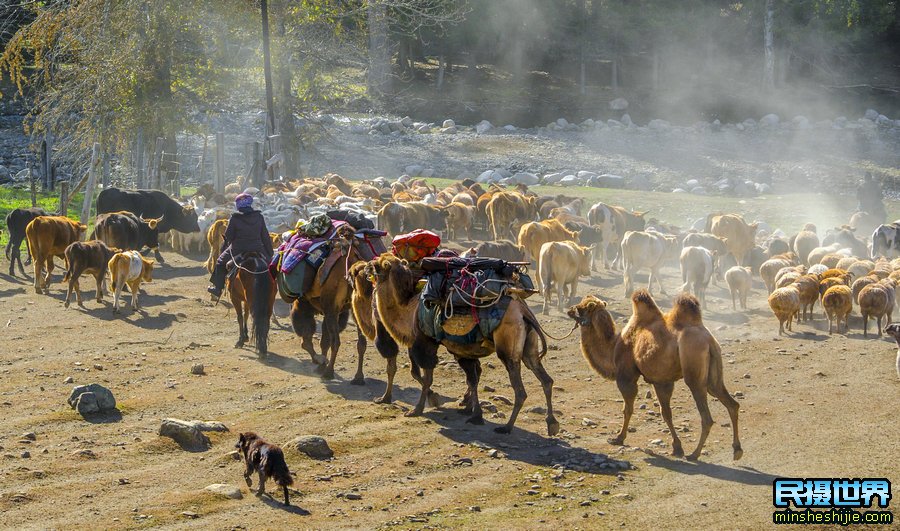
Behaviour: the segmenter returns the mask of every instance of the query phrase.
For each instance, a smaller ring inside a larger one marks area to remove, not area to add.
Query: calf
[[[116,253],[108,262],[108,267],[111,273],[114,295],[114,313],[119,313],[119,301],[123,287],[127,284],[132,294],[131,306],[133,310],[139,310],[138,295],[141,282],[152,282],[152,272],[154,261],[143,258],[138,252],[133,250]]]
[[[101,241],[94,240],[87,242],[75,242],[69,245],[64,252],[66,267],[66,273],[62,281],[68,281],[68,287],[64,306],[69,308],[71,295],[74,288],[78,305],[83,306],[82,297],[79,284],[79,277],[84,274],[93,275],[96,281],[96,301],[101,303],[104,291],[103,286],[108,269],[108,263],[116,252],[108,247]]]
[[[634,276],[640,269],[647,268],[651,269],[648,284],[648,291],[652,287],[652,283],[655,278],[662,294],[666,293],[661,283],[659,270],[667,258],[674,257],[678,247],[677,237],[664,235],[654,231],[643,232],[639,231],[629,231],[624,234],[621,246],[621,252],[624,263],[624,270],[625,296],[629,297],[633,289]]]
[[[38,216],[27,225],[25,230],[28,246],[32,254],[34,270],[34,291],[39,294],[49,286],[52,272],[54,267],[53,260],[54,256],[64,259],[65,249],[72,243],[80,240],[88,227],[66,217],[58,216]],[[43,275],[46,267],[46,276]]]
[[[549,313],[552,285],[556,284],[558,300],[558,310],[563,312],[568,300],[576,295],[578,280],[579,276],[589,276],[593,248],[589,247],[583,247],[571,241],[563,242],[548,242],[543,244],[540,251],[539,274],[544,294],[543,311],[545,315]]]
[[[543,245],[548,242],[563,241],[578,241],[579,233],[568,229],[559,221],[551,219],[538,222],[530,222],[523,225],[520,229],[518,235],[518,243],[525,251],[527,258],[535,261],[537,269],[540,270],[540,253]],[[538,277],[538,287],[540,290],[540,277]]]
[[[9,233],[9,240],[5,249],[6,258],[10,260],[9,269],[9,275],[14,277],[14,265],[18,262],[19,269],[23,276],[26,276],[20,254],[20,249],[22,241],[26,239],[26,227],[32,220],[39,216],[48,216],[47,212],[40,208],[17,208],[8,213],[6,220],[7,229]],[[31,251],[26,241],[27,262],[31,260]]]
[[[228,223],[228,219],[221,219],[214,222],[210,227],[207,233],[207,241],[210,248],[210,253],[206,263],[206,266],[210,274],[212,273],[216,262],[220,254],[224,240],[224,236]]]
[[[688,233],[685,237],[682,243],[684,248],[693,246],[698,247],[702,247],[712,252],[714,257],[714,261],[713,265],[715,273],[712,279],[714,284],[717,277],[721,278],[722,270],[719,258],[728,254],[727,242],[727,238],[721,238],[715,235],[707,233]]]

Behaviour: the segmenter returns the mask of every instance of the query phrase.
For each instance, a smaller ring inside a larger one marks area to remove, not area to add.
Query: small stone
[[[540,491],[534,489],[530,489],[525,493],[528,495],[536,495],[540,494]]]
[[[648,399],[652,399],[652,392],[649,390],[648,390],[645,395],[645,398]]]
[[[20,455],[21,458],[30,458],[31,456],[30,452],[28,451],[23,451]]]
[[[69,376],[70,377],[65,378],[63,383],[66,384],[70,384],[74,382],[73,377]]]
[[[748,373],[745,373],[743,376],[744,379],[750,379],[751,377],[752,376]]]
[[[209,439],[194,423],[173,418],[168,418],[163,420],[158,431],[159,436],[171,438],[184,448],[191,451],[206,451],[211,445]]]
[[[96,370],[101,371],[104,369],[103,365],[99,364],[94,364],[93,367]]]
[[[425,496],[424,495],[424,490],[419,490],[416,492],[416,496],[421,497]]]
[[[199,518],[200,515],[197,513],[189,511],[184,511],[180,514],[183,516],[190,519],[195,519]]]
[[[585,426],[589,427],[593,427],[598,426],[596,422],[588,418],[583,418],[582,421],[582,425]]]
[[[500,455],[498,450],[496,449],[492,449],[488,451],[488,456],[492,458],[498,458]]]
[[[240,488],[227,484],[212,484],[204,488],[204,490],[230,499],[242,499],[243,497]]]
[[[467,509],[471,512],[481,512],[481,507],[476,505],[475,506],[471,506]]]
[[[71,453],[70,455],[74,457],[78,457],[87,458],[93,459],[97,457],[93,451],[89,449],[82,449]]]
[[[486,385],[484,386],[483,387],[483,391],[486,392],[494,392],[495,390],[496,389],[490,386]]]
[[[30,440],[31,441],[35,441],[36,439],[36,434],[33,432],[25,432],[27,433],[23,433],[21,437],[24,439]]]
[[[194,364],[191,368],[191,374],[198,375],[203,375],[205,374],[204,369],[204,365],[202,364]]]
[[[361,494],[357,493],[351,493],[353,492],[344,494],[344,498],[348,500],[361,500],[362,498]]]

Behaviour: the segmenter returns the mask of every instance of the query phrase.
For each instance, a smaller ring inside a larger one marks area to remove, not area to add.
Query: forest
[[[527,126],[541,125],[563,114],[595,118],[610,100],[622,95],[632,103],[629,111],[634,119],[660,118],[688,124],[698,120],[738,121],[770,112],[829,119],[873,106],[892,115],[897,109],[900,13],[894,0],[684,0],[680,1],[614,0],[273,0],[267,3],[271,40],[275,126],[288,148],[304,142],[293,117],[325,112],[380,110],[435,120],[451,114],[463,118],[482,117]],[[97,140],[107,150],[124,154],[138,136],[171,139],[180,132],[211,133],[215,116],[232,111],[265,109],[260,3],[241,0],[71,0],[34,2],[14,1],[0,8],[0,88],[3,100],[16,100],[27,110],[26,131],[31,134],[53,133],[59,146],[88,147]]]

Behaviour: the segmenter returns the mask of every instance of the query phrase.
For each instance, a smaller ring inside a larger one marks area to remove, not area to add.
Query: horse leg
[[[634,402],[638,392],[637,379],[637,375],[632,375],[630,370],[628,374],[617,375],[616,382],[624,400],[623,413],[623,425],[618,435],[614,438],[609,439],[609,444],[619,445],[623,444],[628,432],[628,428],[633,411]]]
[[[540,353],[537,346],[538,338],[536,332],[532,331],[528,333],[523,354],[523,361],[526,367],[530,369],[540,382],[545,395],[546,406],[547,408],[546,421],[548,429],[548,435],[553,436],[558,434],[559,430],[559,423],[555,417],[553,412],[552,401],[552,392],[553,380],[541,363]]]
[[[660,404],[660,412],[669,430],[673,440],[672,445],[673,446],[672,455],[676,457],[683,457],[684,455],[682,444],[676,432],[672,418],[671,399],[674,389],[674,382],[658,383],[653,385]]]
[[[365,380],[363,370],[364,357],[367,344],[366,338],[359,327],[357,325],[357,339],[356,343],[358,356],[358,361],[356,374],[351,382],[351,385],[365,385]]]
[[[464,396],[465,407],[459,413],[466,413],[472,415],[465,421],[468,423],[478,425],[484,424],[483,413],[478,396],[478,388],[481,372],[480,362],[478,359],[466,358],[456,358],[459,364],[466,374],[467,390]]]
[[[246,336],[246,330],[245,315],[243,301],[239,294],[241,287],[239,283],[239,279],[235,278],[233,282],[230,282],[228,287],[230,294],[231,301],[236,313],[239,331],[239,338],[235,345],[236,348],[242,348],[247,340]]]

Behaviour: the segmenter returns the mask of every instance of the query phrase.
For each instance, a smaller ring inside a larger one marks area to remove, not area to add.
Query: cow
[[[156,249],[159,245],[159,219],[145,219],[127,211],[99,214],[96,219],[94,233],[95,237],[110,247],[122,250],[135,250],[140,251],[145,247]]]
[[[694,246],[705,248],[713,253],[713,262],[714,275],[711,279],[715,285],[717,278],[722,278],[722,269],[719,257],[728,254],[727,242],[727,238],[721,238],[715,235],[707,233],[688,233],[685,237],[682,243],[684,248]]]
[[[395,235],[421,228],[433,230],[442,230],[445,226],[445,218],[443,210],[439,206],[420,203],[395,203],[387,203],[378,213],[378,224],[379,228]]]
[[[648,212],[632,212],[622,207],[608,205],[601,202],[592,206],[588,212],[588,220],[591,225],[599,225],[603,228],[605,236],[610,236],[606,239],[607,245],[615,245],[615,255],[613,261],[613,268],[623,265],[620,245],[626,231],[643,231],[646,226],[646,222],[644,218]]]
[[[889,259],[900,257],[900,220],[887,224],[883,224],[877,227],[872,236],[872,248],[871,257],[874,259],[883,256]]]
[[[578,241],[579,236],[578,232],[569,230],[557,220],[545,220],[538,222],[530,222],[525,224],[520,228],[518,236],[518,243],[524,250],[526,254],[526,259],[534,260],[538,270],[540,267],[540,251],[543,245],[548,242],[559,241]],[[538,287],[540,290],[540,276],[538,276]]]
[[[23,276],[26,276],[20,254],[20,249],[22,241],[26,239],[26,235],[25,231],[28,224],[34,219],[39,216],[47,216],[48,214],[44,209],[35,207],[36,208],[17,208],[8,213],[6,217],[6,223],[9,234],[9,240],[6,246],[5,251],[6,258],[10,261],[9,268],[9,275],[14,277],[14,265],[18,262],[19,269]],[[27,261],[31,260],[31,251],[26,242]]]
[[[62,281],[68,281],[68,287],[64,307],[69,308],[71,295],[74,289],[78,305],[83,306],[82,297],[79,282],[79,277],[84,274],[93,275],[96,281],[96,301],[101,303],[104,292],[104,283],[108,269],[108,262],[118,250],[110,249],[103,241],[94,240],[87,242],[74,242],[67,247],[64,252],[66,271]]]
[[[459,239],[461,232],[465,231],[468,240],[472,241],[472,228],[475,212],[475,207],[461,203],[452,203],[442,208],[446,216],[446,227],[449,239]]]
[[[64,259],[65,249],[73,242],[80,241],[87,229],[87,226],[63,216],[37,216],[26,227],[26,235],[28,246],[31,252],[34,269],[34,291],[39,294],[49,287],[52,272],[54,267],[53,260],[54,256]],[[46,267],[46,277],[42,274]]]
[[[598,265],[602,259],[606,266],[606,259],[604,233],[604,229],[599,226],[594,226],[584,223],[570,221],[565,223],[565,228],[579,233],[578,240],[580,244],[592,247],[591,271],[596,272],[600,270]]]
[[[128,211],[140,217],[151,219],[161,218],[158,227],[158,232],[165,233],[171,230],[187,233],[200,231],[197,213],[192,205],[182,205],[161,191],[155,190],[140,190],[128,191],[115,188],[108,188],[101,191],[97,199],[97,213],[101,214]],[[162,258],[157,247],[152,249],[157,260],[163,262]]]
[[[125,251],[114,254],[107,264],[111,275],[114,292],[114,313],[119,313],[119,302],[123,288],[127,284],[132,294],[131,308],[138,311],[138,295],[141,282],[151,282],[154,262],[143,257],[136,251]]]
[[[524,248],[509,240],[502,240],[498,241],[489,241],[480,243],[475,247],[469,249],[464,255],[466,257],[487,257],[500,259],[509,262],[525,262],[525,256]]]
[[[558,303],[558,310],[562,313],[570,298],[576,297],[578,280],[579,276],[589,276],[593,249],[589,247],[584,247],[570,241],[557,242],[545,242],[541,247],[539,264],[539,277],[543,286],[544,299],[542,311],[545,315],[549,313],[550,302],[553,285],[556,284]]]
[[[642,232],[638,231],[629,231],[624,234],[621,246],[621,252],[624,264],[625,298],[629,297],[633,290],[634,276],[640,269],[649,268],[650,272],[648,283],[648,291],[652,290],[652,283],[655,278],[662,294],[666,293],[661,283],[659,269],[667,258],[674,257],[678,249],[678,239],[674,236],[669,236],[653,231]]]
[[[208,271],[211,275],[215,267],[216,262],[220,255],[224,240],[224,236],[228,223],[229,219],[221,219],[215,221],[210,227],[207,233],[207,242],[210,248],[210,253],[206,265]]]
[[[747,224],[741,216],[733,214],[712,214],[707,217],[706,232],[727,239],[727,245],[728,251],[733,257],[739,266],[744,265],[747,253],[755,247],[755,237],[759,223]]]

